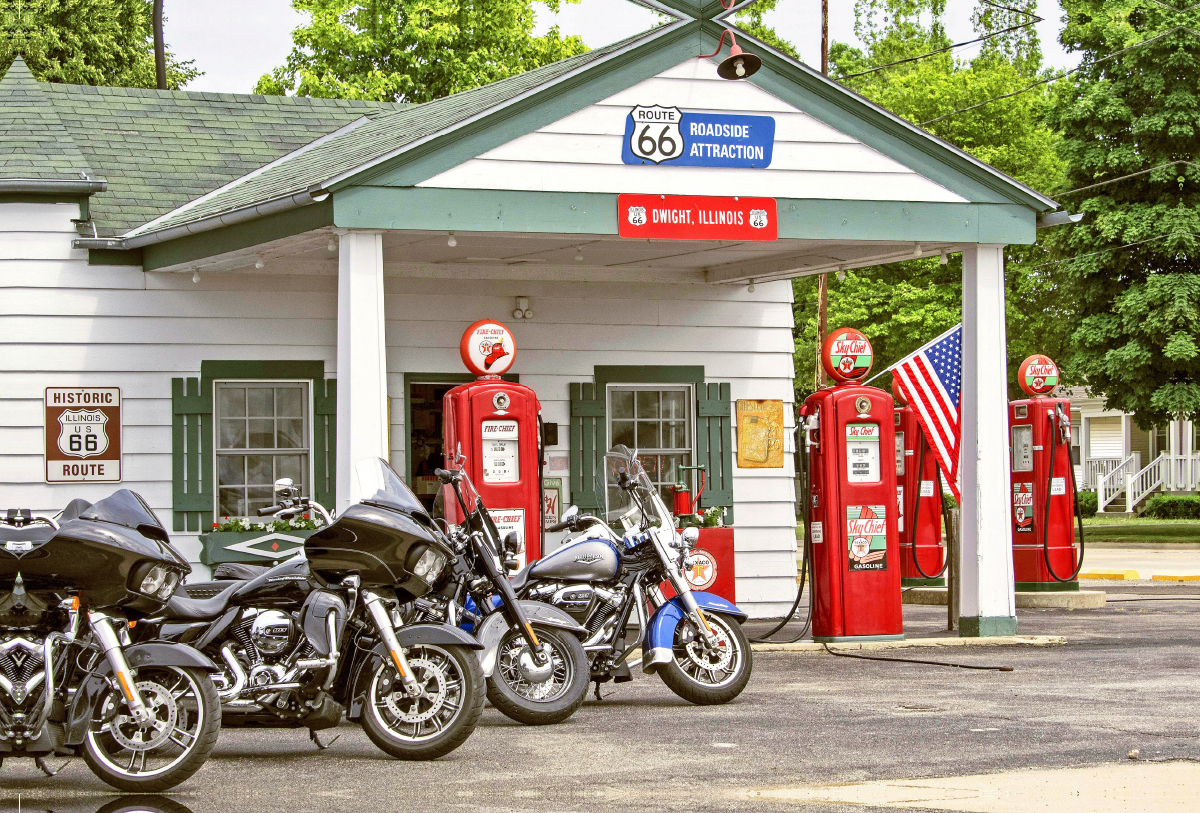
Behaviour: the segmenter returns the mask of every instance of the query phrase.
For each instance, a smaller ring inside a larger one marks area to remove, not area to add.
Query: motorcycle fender
[[[508,619],[500,611],[486,617],[477,631],[477,637],[482,648],[478,654],[481,667],[485,677],[490,677],[494,670],[499,646],[509,627]],[[520,600],[519,604],[531,624],[557,628],[568,631],[577,636],[582,637],[586,636],[586,629],[578,624],[569,614],[554,606],[539,601]]]
[[[401,646],[407,648],[425,644],[447,646],[462,646],[478,650],[481,646],[477,640],[458,628],[442,624],[417,624],[396,630],[397,639]],[[349,693],[350,702],[347,718],[352,721],[357,721],[361,716],[369,681],[378,669],[381,663],[390,662],[390,656],[384,643],[379,641],[368,656],[360,660],[358,668],[349,682],[351,689]]]
[[[219,672],[219,668],[211,659],[192,647],[185,644],[159,641],[151,641],[130,646],[124,649],[125,656],[131,668],[135,669],[152,666],[173,666],[199,669],[211,673]],[[83,742],[95,703],[109,687],[109,677],[112,673],[111,666],[105,658],[82,681],[72,700],[65,724],[65,740],[68,745],[75,746]]]
[[[673,648],[674,636],[679,622],[685,618],[687,614],[679,597],[675,596],[660,607],[651,618],[648,624],[642,664],[643,672],[649,674],[656,672],[661,665],[670,662],[673,658]],[[702,591],[694,591],[691,593],[701,610],[728,616],[742,623],[748,616],[732,603],[714,594]]]

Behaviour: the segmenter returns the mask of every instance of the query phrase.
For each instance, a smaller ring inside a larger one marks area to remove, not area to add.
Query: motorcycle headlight
[[[427,583],[431,583],[441,571],[447,558],[439,552],[431,548],[426,550],[421,556],[413,569],[414,574]]]
[[[180,578],[178,574],[172,571],[168,571],[162,585],[158,590],[156,595],[162,601],[168,601],[175,591],[178,586]]]
[[[148,596],[157,597],[159,591],[168,577],[168,570],[161,566],[155,565],[145,574],[137,591]]]

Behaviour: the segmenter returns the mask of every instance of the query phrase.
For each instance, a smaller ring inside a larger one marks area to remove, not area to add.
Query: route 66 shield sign
[[[680,157],[683,153],[684,146],[682,133],[680,127],[683,116],[682,111],[677,107],[665,107],[657,105],[647,106],[637,105],[629,114],[633,125],[630,129],[629,147],[634,156],[657,164]]]
[[[60,413],[57,420],[61,426],[57,442],[59,450],[65,455],[84,459],[102,454],[108,449],[109,441],[105,428],[109,417],[98,409],[84,410],[72,410],[68,409]]]
[[[115,387],[49,387],[45,394],[45,458],[47,482],[117,482],[121,481],[121,406],[120,389]]]

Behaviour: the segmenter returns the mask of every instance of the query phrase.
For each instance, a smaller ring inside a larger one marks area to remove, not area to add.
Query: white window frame
[[[222,385],[258,386],[301,385],[307,393],[307,415],[304,432],[308,441],[304,451],[308,458],[307,471],[302,496],[311,497],[315,475],[314,445],[315,441],[314,428],[315,389],[313,380],[305,378],[292,379],[288,378],[256,379],[224,378],[213,380],[211,432],[213,443],[211,482],[213,490],[214,518],[235,517],[220,513],[220,492],[219,467],[222,451],[219,446],[220,407],[219,392]],[[225,454],[249,454],[254,449],[224,449]],[[269,518],[254,516],[245,517],[255,522],[267,522]],[[282,450],[262,450],[269,454],[283,454]]]
[[[688,414],[689,431],[687,455],[691,458],[689,465],[697,465],[697,397],[694,384],[686,383],[627,383],[615,382],[606,384],[605,401],[606,433],[606,452],[613,447],[613,424],[612,395],[614,391],[649,391],[653,392],[684,391]],[[696,471],[691,471],[686,474],[690,490],[694,496],[698,486],[698,479]],[[658,455],[679,454],[685,450],[657,448],[646,452]],[[634,449],[640,456],[644,450],[640,448]],[[635,426],[637,421],[635,408]],[[657,422],[663,422],[660,417]]]

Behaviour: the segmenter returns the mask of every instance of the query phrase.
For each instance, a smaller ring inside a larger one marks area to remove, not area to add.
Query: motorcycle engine
[[[278,610],[264,610],[253,619],[249,631],[250,639],[258,651],[264,655],[279,655],[289,650],[296,642],[298,630],[291,616]]]

